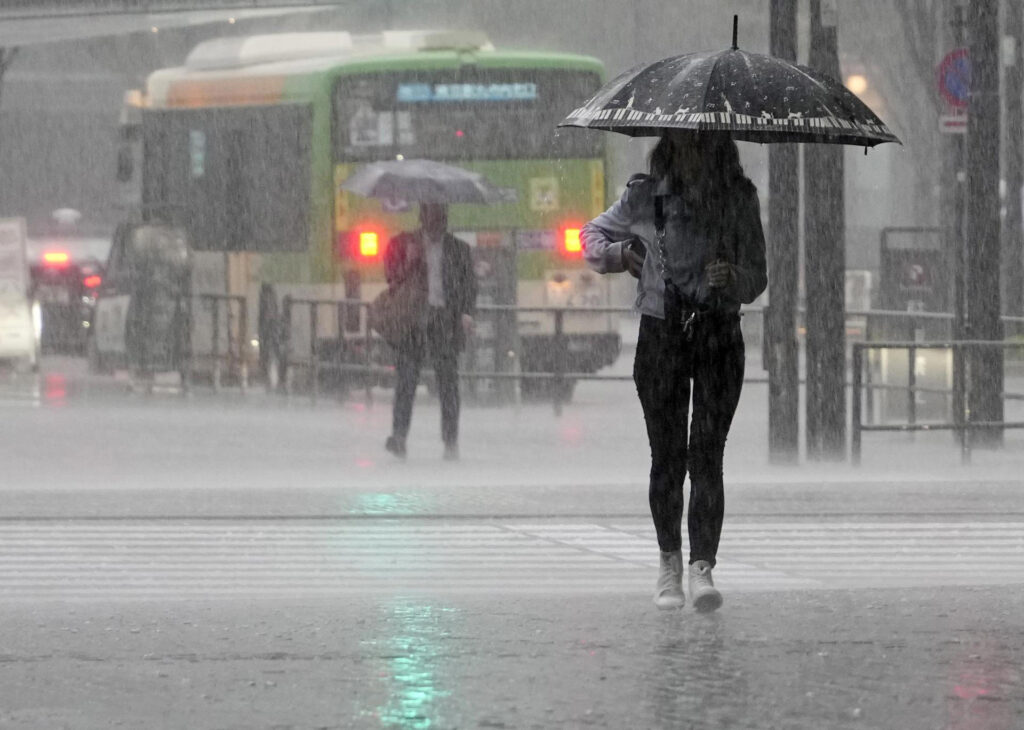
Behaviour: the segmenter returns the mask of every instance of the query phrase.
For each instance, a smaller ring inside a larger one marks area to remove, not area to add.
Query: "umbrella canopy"
[[[727,133],[734,139],[755,142],[811,142],[872,146],[884,142],[900,141],[864,103],[837,81],[811,69],[775,57],[741,51],[734,46],[729,50],[683,54],[631,69],[612,80],[558,125],[615,131],[632,136],[660,136],[667,128]]]
[[[363,196],[392,201],[447,204],[452,203],[468,203],[485,204],[515,201],[515,191],[495,187],[480,174],[457,167],[425,159],[406,160],[389,160],[370,163],[360,168],[340,186],[345,189]]]

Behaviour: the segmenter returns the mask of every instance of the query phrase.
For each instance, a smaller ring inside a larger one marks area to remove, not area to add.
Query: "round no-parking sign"
[[[945,55],[938,68],[938,85],[940,94],[953,108],[964,109],[968,108],[971,85],[971,65],[968,48],[957,48]]]

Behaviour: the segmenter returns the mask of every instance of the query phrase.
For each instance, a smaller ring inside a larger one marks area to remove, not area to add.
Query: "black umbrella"
[[[816,71],[779,58],[738,50],[736,43],[736,27],[734,19],[733,48],[721,51],[684,54],[636,67],[618,76],[565,118],[559,125],[614,131],[632,136],[660,136],[667,128],[727,133],[734,139],[755,142],[813,142],[867,146],[900,141],[870,109],[839,82]]]
[[[386,200],[425,203],[471,203],[484,204],[515,201],[515,191],[495,187],[480,174],[457,167],[425,159],[375,161],[362,167],[341,184],[342,188],[364,196]]]

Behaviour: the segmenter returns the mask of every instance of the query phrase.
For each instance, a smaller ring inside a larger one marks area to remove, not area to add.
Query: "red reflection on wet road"
[[[48,374],[44,376],[43,391],[43,398],[45,403],[52,405],[64,405],[67,394],[67,380],[65,376],[61,374]]]
[[[951,696],[948,703],[949,718],[945,730],[1010,730],[1019,727],[1015,720],[1007,692],[1010,687],[1016,685],[1020,678],[1017,670],[1008,664],[998,645],[987,644],[971,647],[973,653],[961,657],[953,664]]]

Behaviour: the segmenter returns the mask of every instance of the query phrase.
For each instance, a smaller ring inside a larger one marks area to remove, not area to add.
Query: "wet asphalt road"
[[[513,410],[467,408],[461,463],[440,462],[436,403],[420,400],[410,460],[395,464],[379,450],[389,417],[387,403],[286,403],[259,397],[136,398],[109,385],[43,378],[34,391],[0,386],[0,435],[5,461],[0,498],[0,728],[905,728],[927,730],[1018,730],[1024,726],[1024,496],[1019,469],[1020,435],[1010,436],[1004,452],[979,455],[973,468],[960,467],[946,434],[875,441],[861,471],[841,464],[778,469],[765,466],[763,394],[749,388],[729,447],[727,523],[716,577],[727,601],[714,616],[656,611],[650,601],[657,556],[645,505],[642,422],[628,385],[582,387],[561,419],[540,405]]]
[[[764,592],[727,596],[726,608],[716,615],[653,611],[647,595],[509,596],[447,596],[440,585],[436,596],[228,602],[5,605],[0,610],[3,628],[0,674],[4,697],[0,726],[15,728],[629,728],[864,728],[922,730],[1015,730],[1024,716],[1024,619],[1021,588],[998,588]]]

